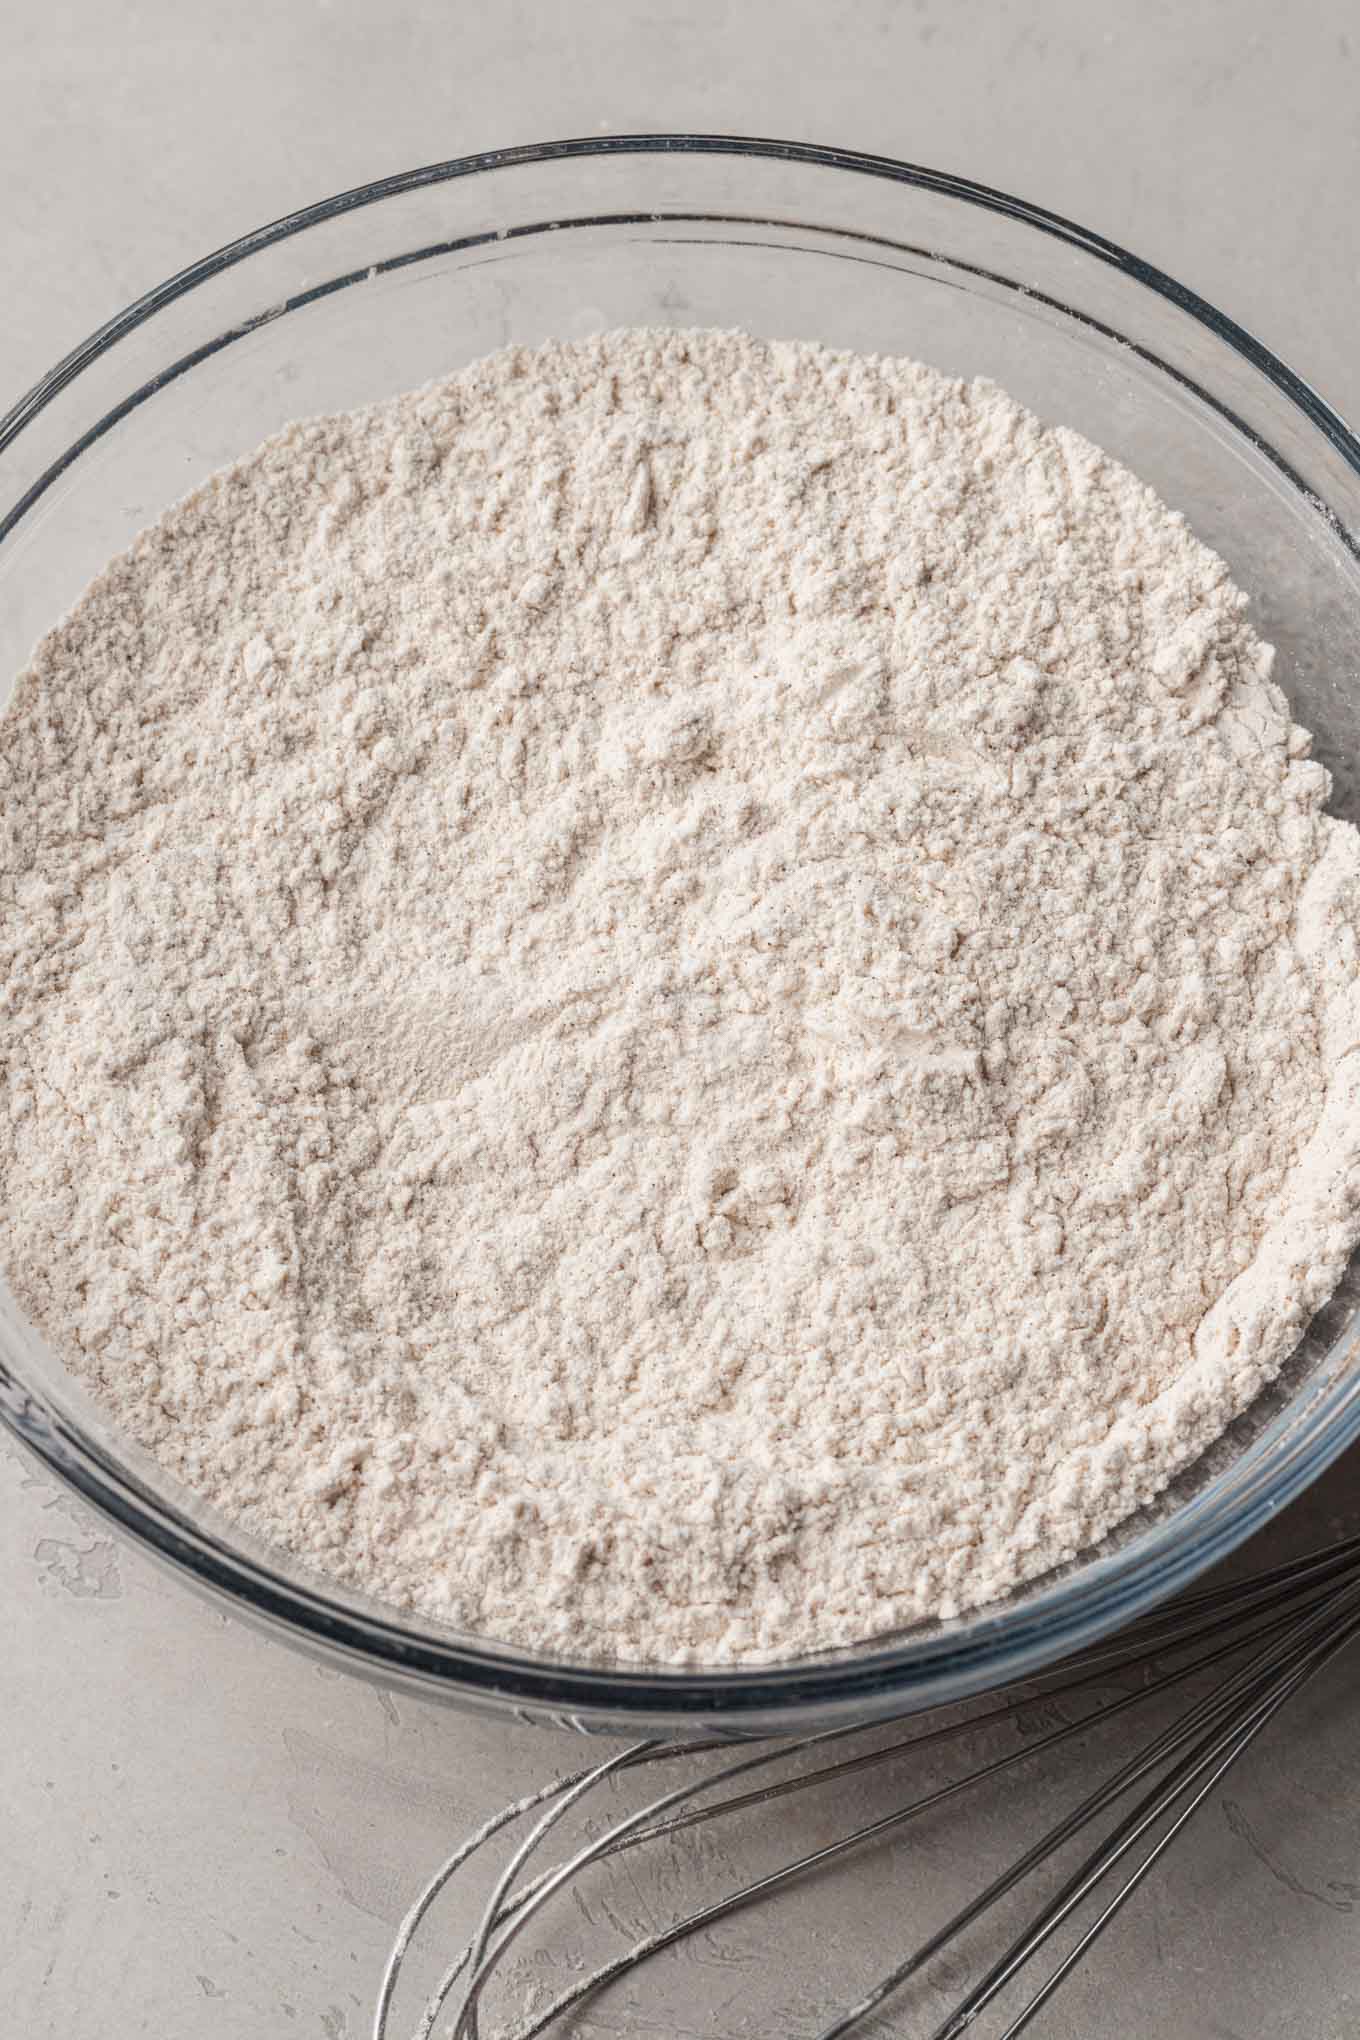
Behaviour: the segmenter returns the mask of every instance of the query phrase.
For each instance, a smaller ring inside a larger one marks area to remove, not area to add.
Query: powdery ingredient
[[[145,532],[41,646],[4,724],[1,1184],[9,1274],[21,1304],[130,1433],[233,1518],[341,1579],[478,1632],[581,1656],[722,1661],[789,1655],[985,1601],[1094,1542],[1202,1449],[1278,1369],[1360,1233],[1360,836],[1321,812],[1328,793],[1223,565],[1138,481],[1072,432],[1045,429],[998,390],[913,365],[719,333],[629,333],[493,356],[445,383],[354,415],[294,426]]]

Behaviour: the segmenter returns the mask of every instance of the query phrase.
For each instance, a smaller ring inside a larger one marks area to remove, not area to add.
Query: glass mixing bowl
[[[1360,710],[1360,444],[1324,403],[1260,344],[1189,291],[1095,235],[1003,194],[900,162],[798,144],[681,134],[566,141],[455,160],[353,189],[249,234],[169,279],[90,336],[0,421],[0,670],[8,683],[100,566],[193,484],[299,415],[344,409],[418,385],[499,346],[628,325],[720,326],[919,357],[953,374],[990,377],[1046,417],[1082,430],[1156,488],[1228,562],[1281,654],[1277,674],[1336,779],[1335,810],[1357,818]],[[1016,1678],[1128,1620],[1229,1551],[1318,1474],[1360,1430],[1355,1267],[1272,1390],[1157,1505],[1072,1564],[989,1609],[845,1651],[757,1669],[606,1668],[562,1662],[442,1630],[321,1580],[208,1511],[115,1432],[0,1293],[0,1417],[58,1477],[185,1575],[287,1638],[383,1681],[579,1727],[658,1733],[789,1731],[906,1711]]]

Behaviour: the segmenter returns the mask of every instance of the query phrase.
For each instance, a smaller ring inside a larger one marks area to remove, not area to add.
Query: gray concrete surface
[[[865,0],[853,8],[793,0],[456,8],[402,0],[52,0],[8,15],[0,64],[1,404],[132,294],[224,238],[313,197],[388,170],[503,141],[643,126],[700,126],[851,142],[973,174],[1069,212],[1178,273],[1261,333],[1344,410],[1360,412],[1355,207],[1360,181],[1360,30],[1350,0],[1200,0],[1196,6],[1046,0],[1037,5]],[[408,1896],[455,1835],[580,1754],[568,1738],[472,1721],[328,1674],[201,1604],[0,1447],[0,2033],[24,2040],[355,2040],[366,2033],[380,1960]],[[1064,2040],[1342,2040],[1360,2030],[1360,1714],[1353,1661],[1336,1666],[1234,1776],[1040,2030]],[[751,1915],[665,1963],[655,1986],[603,1999],[576,2031],[639,2040],[796,2040],[1061,1801],[1097,1751],[991,1795],[791,1902],[776,1933]],[[775,1824],[602,1891],[519,1969],[520,1994],[655,1917],[662,1905],[788,1839]],[[1261,1557],[1360,1525],[1353,1458],[1260,1541]],[[898,2035],[928,2031],[944,2006],[947,1972],[880,2029]]]

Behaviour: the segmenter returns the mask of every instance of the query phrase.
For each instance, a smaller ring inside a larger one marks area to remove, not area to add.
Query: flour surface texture
[[[0,1188],[6,1266],[19,1303],[128,1432],[232,1517],[335,1577],[476,1632],[573,1655],[680,1662],[776,1658],[986,1601],[1092,1543],[1196,1456],[1273,1375],[1338,1279],[1360,1228],[1360,836],[1322,812],[1329,791],[1223,564],[1128,471],[1005,397],[913,364],[718,333],[627,333],[493,356],[444,383],[354,415],[293,426],[146,531],[39,648],[4,722]]]

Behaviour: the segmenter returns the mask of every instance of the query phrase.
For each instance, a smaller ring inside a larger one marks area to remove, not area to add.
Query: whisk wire
[[[1209,1781],[1193,1792],[1188,1804],[1131,1877],[1123,1895],[1128,1897],[1156,1858],[1178,1833],[1215,1781],[1240,1756],[1278,1710],[1325,1661],[1327,1646],[1309,1642],[1292,1651],[1280,1670],[1266,1681],[1252,1680],[1241,1703],[1218,1721],[1092,1852],[931,2039],[954,2040],[1054,1934],[1119,1861],[1133,1849],[1207,1770]]]
[[[484,1960],[491,1936],[502,1914],[503,1901],[525,1863],[576,1802],[606,1779],[650,1752],[656,1745],[643,1742],[630,1747],[598,1765],[565,1790],[533,1826],[493,1886],[469,1954],[469,1967],[475,1976]],[[470,1992],[461,2020],[470,2040],[478,2040],[477,2005]],[[440,2008],[432,2003],[420,2028],[420,2040],[427,2040]]]
[[[1145,1851],[1006,2029],[1005,2040],[1026,2030],[1141,1884],[1217,1783],[1299,1688],[1360,1632],[1360,1536],[1218,1589],[1203,1590],[1135,1622],[1116,1642],[1098,1645],[1031,1677],[1000,1703],[828,1763],[724,1793],[723,1787],[865,1732],[858,1723],[754,1750],[738,1740],[639,1744],[537,1791],[491,1817],[440,1866],[404,1919],[380,1985],[373,2040],[387,2040],[395,1989],[414,1937],[438,1896],[477,1853],[515,1822],[536,1817],[495,1881],[471,1938],[447,1967],[425,2005],[416,2040],[428,2040],[461,1977],[466,1981],[448,2040],[478,2040],[485,1989],[512,1946],[542,1909],[585,1872],[628,1850],[670,1839],[702,1824],[816,1789],[1017,1719],[1028,1709],[1095,1692],[1128,1671],[1144,1671],[1144,1681],[846,1833],[687,1913],[586,1974],[515,2030],[512,2040],[536,2040],[583,2002],[681,1940],[759,1902],[1035,1756],[1088,1734],[1192,1677],[1243,1659],[1145,1744],[817,2037],[842,2040],[1042,1865],[1141,1785],[1142,1796],[1037,1911],[954,2009],[932,2040],[957,2040],[1137,1849]],[[553,1866],[532,1872],[529,1866],[565,1817],[601,1785],[636,1767],[738,1749],[744,1754],[661,1793]]]
[[[373,2027],[374,2040],[386,2040],[396,1986],[415,1935],[431,1907],[459,1870],[497,1835],[538,1806],[589,1778],[600,1767],[590,1766],[550,1782],[494,1813],[458,1846],[429,1879],[401,1921],[380,1982]],[[632,1747],[630,1763],[676,1759],[731,1747],[731,1742],[700,1739],[678,1744],[640,1744]],[[465,1960],[471,1953],[471,1945],[464,1952]]]
[[[532,2023],[517,2030],[512,2040],[534,2040],[588,1997],[677,1942],[774,1893],[811,1870],[821,1868],[994,1777],[1133,1708],[1179,1682],[1235,1654],[1247,1640],[1262,1640],[1265,1629],[1203,1654],[1157,1680],[980,1767],[690,1913],[589,1974],[556,1999]],[[619,1846],[631,1847],[677,1828],[726,1813],[738,1806],[788,1790],[803,1790],[855,1769],[949,1739],[1020,1710],[1029,1702],[1022,1698],[1001,1709],[915,1737],[816,1773],[802,1774],[778,1786],[700,1808],[661,1829],[645,1828]],[[1091,1676],[1070,1682],[1069,1691],[1094,1683]],[[1289,1617],[1280,1617],[1269,1627],[1273,1633],[1287,1626]],[[601,1848],[596,1861],[613,1852],[613,1844]],[[856,2019],[866,2015],[867,2006],[856,2008]]]
[[[450,2040],[476,2040],[469,2020],[492,1973],[531,1918],[559,1889],[600,1856],[600,1844],[592,1842],[579,1850],[575,1856],[546,1874],[533,1894],[505,1925],[497,1941],[487,1949],[479,1968],[470,1976],[462,2005],[451,2032]],[[624,1840],[697,1791],[743,1775],[777,1761],[786,1753],[782,1750],[766,1748],[725,1767],[697,1785],[692,1780],[663,1794],[615,1825],[614,1840]],[[815,1747],[855,1732],[851,1727],[840,1727],[804,1740],[802,1748]],[[426,2040],[443,2004],[435,2004],[434,2017],[420,2029],[419,2040]],[[601,1766],[590,1782],[594,1784],[611,1767]]]
[[[998,2040],[1017,2040],[1115,1917],[1213,1790],[1293,1693],[1353,1638],[1360,1626],[1360,1617],[1355,1617],[1335,1643],[1318,1650],[1298,1676],[1285,1683],[1266,1705],[1258,1708],[1194,1792],[1184,1808],[1104,1906],[1067,1955],[1009,2025]]]
[[[1230,1712],[1244,1691],[1254,1692],[1293,1648],[1297,1630],[1291,1624],[1282,1638],[1267,1651],[1265,1659],[1245,1666],[1148,1742],[964,1906],[873,1987],[849,2011],[819,2033],[816,2040],[841,2040],[1015,1887],[1150,1772],[1189,1737]],[[1329,1620],[1330,1607],[1326,1604],[1302,1625],[1310,1629]],[[1139,1694],[1139,1699],[1176,1681],[1173,1673]],[[1118,1703],[1109,1713],[1121,1711]]]

